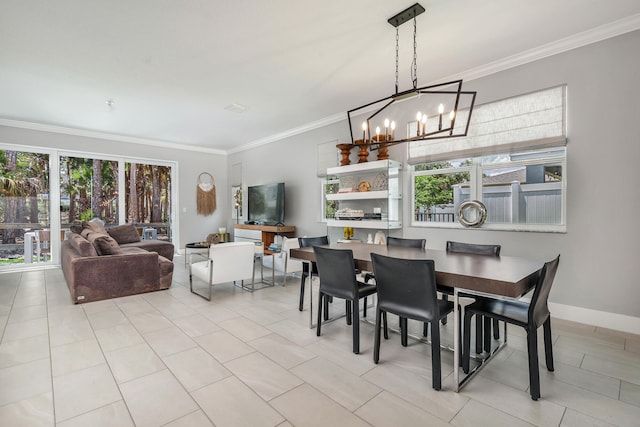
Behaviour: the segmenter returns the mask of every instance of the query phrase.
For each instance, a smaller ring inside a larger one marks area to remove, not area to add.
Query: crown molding
[[[236,153],[281,140],[293,136],[304,133],[332,124],[342,121],[346,119],[346,112],[342,113],[338,113],[298,127],[287,130],[283,132],[255,140],[243,145],[227,151],[227,154]]]
[[[44,124],[0,118],[0,126],[5,126],[56,133],[100,139],[146,145],[171,149],[201,152],[212,154],[224,155],[228,154],[224,150],[208,148],[186,144],[182,144],[164,141],[141,138],[96,131]]]
[[[464,78],[465,81],[473,80],[548,57],[575,49],[640,29],[640,14],[635,14],[619,20],[557,40],[481,66],[472,68],[452,76],[448,76],[438,80],[443,81],[460,79]]]

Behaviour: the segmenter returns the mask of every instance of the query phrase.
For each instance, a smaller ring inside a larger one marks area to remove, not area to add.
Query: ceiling
[[[393,93],[395,76],[395,29],[385,21],[413,3],[407,0],[326,0],[322,1],[248,0],[134,0],[89,1],[83,0],[2,0],[0,19],[0,118],[79,129],[231,152],[342,117],[350,109]],[[640,0],[420,0],[427,12],[417,17],[418,41],[418,84],[422,86],[455,76],[470,79],[486,66],[566,39],[583,40],[585,32],[608,34],[608,28],[628,30],[640,28]],[[400,90],[409,89],[413,25],[405,24],[400,27]],[[237,104],[248,108],[243,112],[230,111],[229,107]]]

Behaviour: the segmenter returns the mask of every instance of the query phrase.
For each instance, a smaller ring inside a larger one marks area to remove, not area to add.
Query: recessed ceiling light
[[[231,111],[237,113],[242,113],[249,109],[249,107],[241,104],[235,103],[233,103],[225,107],[225,110]]]

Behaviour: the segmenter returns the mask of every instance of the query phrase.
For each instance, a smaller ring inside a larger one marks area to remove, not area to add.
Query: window
[[[412,177],[413,197],[415,208],[412,225],[419,226],[458,227],[457,207],[466,200],[481,200],[487,208],[488,216],[484,228],[541,231],[564,231],[564,211],[565,189],[564,175],[566,155],[565,147],[547,150],[527,151],[421,164],[413,167]]]
[[[488,216],[484,228],[551,231],[565,231],[565,195],[566,185],[564,175],[566,160],[566,86],[560,86],[481,105],[475,109],[471,119],[467,136],[437,141],[416,141],[409,144],[409,163],[412,167],[412,190],[415,213],[411,224],[425,226],[458,226],[457,207],[465,200],[481,200],[487,208]]]

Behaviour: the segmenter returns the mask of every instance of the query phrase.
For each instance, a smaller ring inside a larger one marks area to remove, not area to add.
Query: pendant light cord
[[[413,89],[417,89],[417,23],[415,15],[413,19],[414,26],[414,30],[413,37],[414,41],[413,48],[414,48],[413,55],[413,63],[412,74],[411,76],[413,85]]]

